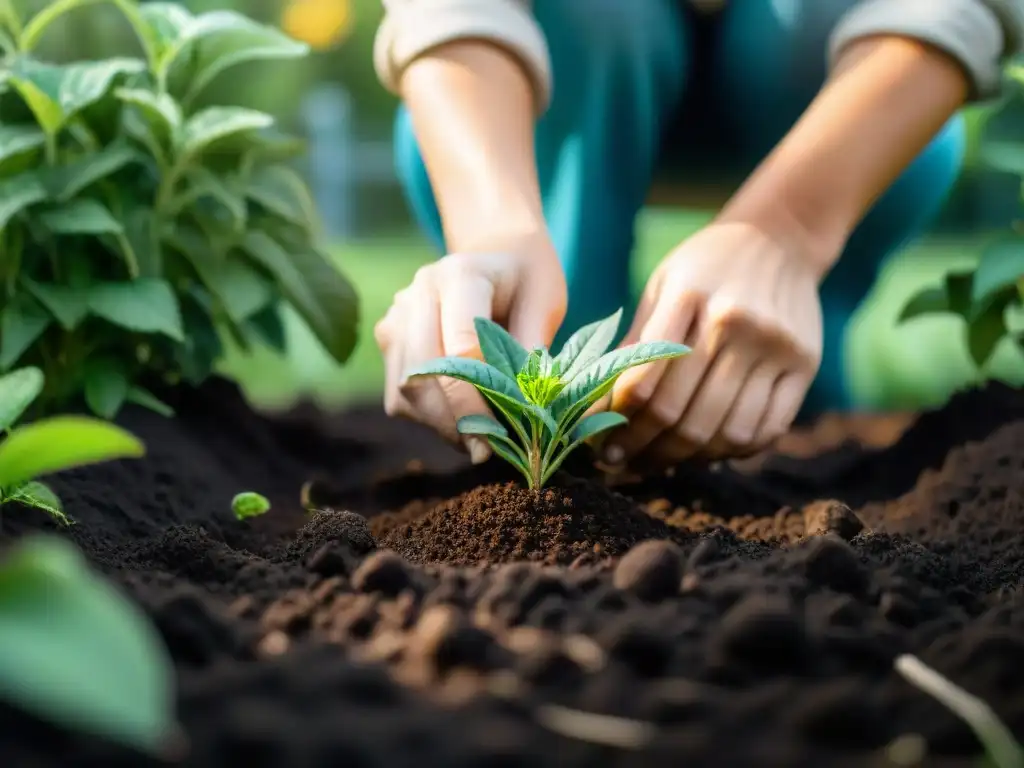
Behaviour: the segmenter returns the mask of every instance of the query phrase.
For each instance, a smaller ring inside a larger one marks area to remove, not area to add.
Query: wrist
[[[825,218],[810,218],[803,216],[798,208],[788,205],[784,196],[774,195],[747,195],[741,190],[725,207],[715,219],[716,223],[727,224],[742,224],[753,228],[779,245],[788,256],[803,263],[814,275],[819,283],[825,278],[841,254],[851,228],[842,224],[842,219],[838,217],[827,223]]]

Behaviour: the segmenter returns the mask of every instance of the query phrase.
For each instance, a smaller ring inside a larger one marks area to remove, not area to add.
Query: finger
[[[772,393],[781,373],[779,366],[766,361],[757,366],[747,380],[720,430],[724,443],[737,449],[744,450],[755,443],[759,428],[766,416],[771,402]]]
[[[700,453],[707,447],[724,423],[757,360],[752,360],[753,350],[735,345],[723,349],[712,362],[701,379],[681,418],[672,429],[664,433],[651,445],[650,453],[656,463],[674,463]]]
[[[787,373],[778,380],[773,389],[765,416],[758,429],[755,441],[758,446],[767,446],[786,433],[789,429],[799,410],[811,381],[811,376],[803,371]]]
[[[520,288],[519,293],[512,304],[508,319],[508,331],[523,346],[528,349],[539,347],[550,348],[555,336],[565,317],[566,309],[564,295],[550,287],[530,284]]]
[[[401,331],[404,372],[443,355],[440,322],[440,303],[438,295],[429,279],[418,276],[414,290],[410,292],[403,313],[404,326]],[[439,432],[444,437],[453,442],[459,442],[460,438],[455,426],[455,421],[442,385],[446,378],[418,376],[405,380],[399,387],[400,393],[411,403],[414,418]]]
[[[665,341],[681,343],[686,337],[697,316],[699,304],[695,299],[685,298],[681,301],[674,301],[667,296],[654,304],[649,315],[639,328],[635,322],[630,334],[635,333],[636,342]],[[659,361],[629,369],[621,375],[613,388],[612,408],[630,418],[645,408],[653,396],[662,378],[669,368],[669,361]],[[670,361],[677,364],[682,361]]]
[[[474,321],[478,317],[492,319],[493,283],[485,277],[477,273],[471,273],[460,267],[455,268],[442,272],[438,279],[442,281],[443,299],[440,304],[441,336],[444,355],[481,358],[479,343]]]

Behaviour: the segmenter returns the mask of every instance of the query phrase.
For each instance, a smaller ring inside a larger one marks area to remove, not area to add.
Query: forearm
[[[403,73],[399,86],[403,100],[408,107],[440,213],[449,250],[473,250],[482,243],[492,247],[503,238],[514,238],[542,229],[544,219],[536,167],[534,144],[535,94],[524,68],[511,56],[493,43],[466,40],[449,43],[415,60]]]
[[[780,235],[806,238],[802,251],[820,254],[822,275],[828,271],[850,233],[873,204],[966,101],[969,87],[968,77],[953,59],[935,49],[915,41],[895,36],[864,39],[846,48],[827,84],[793,129],[746,182],[722,212],[722,220],[743,220],[780,230]]]

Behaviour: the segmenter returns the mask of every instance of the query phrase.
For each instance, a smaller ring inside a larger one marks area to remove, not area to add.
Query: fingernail
[[[490,458],[491,450],[488,444],[479,438],[471,437],[466,439],[466,446],[469,453],[472,464],[477,465],[484,463]]]
[[[607,464],[614,465],[621,464],[625,458],[625,454],[624,450],[621,446],[613,444],[604,448],[603,455],[604,460]]]

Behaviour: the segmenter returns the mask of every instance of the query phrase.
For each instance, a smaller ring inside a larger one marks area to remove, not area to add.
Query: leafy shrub
[[[96,419],[80,416],[55,416],[16,428],[12,427],[42,392],[44,384],[43,373],[37,368],[28,367],[16,370],[0,377],[0,431],[6,435],[0,445],[0,505],[15,502],[44,511],[65,525],[69,523],[60,499],[47,485],[36,480],[37,476],[114,459],[141,457],[145,448],[139,440],[118,426]]]
[[[1024,353],[1024,331],[1012,332],[1007,320],[1010,312],[1024,308],[1024,221],[1020,221],[1008,232],[1001,234],[987,245],[974,269],[949,272],[941,285],[925,289],[913,297],[903,309],[898,322],[904,322],[919,316],[940,313],[950,313],[960,316],[965,322],[965,335],[968,351],[976,366],[983,368],[992,356],[1000,342],[1008,335],[1012,335],[1018,348]],[[983,129],[980,142],[980,160],[994,169],[1020,177],[1022,183],[1020,201],[1024,205],[1024,139],[1002,137],[987,129]],[[1024,65],[1014,64],[1006,69],[1010,103],[1024,99]]]
[[[142,55],[54,65],[32,55],[48,26],[70,10],[99,0],[56,0],[28,20],[19,19],[8,3],[0,15],[0,43],[7,51],[0,78],[0,372],[19,364],[39,366],[46,374],[45,407],[58,408],[82,396],[94,413],[110,419],[129,401],[168,411],[144,386],[150,381],[201,383],[222,354],[222,332],[246,350],[258,342],[283,350],[282,305],[291,304],[337,361],[346,361],[356,342],[357,302],[354,291],[321,248],[314,206],[303,181],[286,162],[302,149],[299,142],[276,131],[271,115],[239,106],[193,106],[206,87],[225,71],[247,62],[302,57],[308,48],[231,10],[193,15],[177,3],[112,0],[137,34]]]
[[[627,417],[608,410],[585,415],[612,388],[620,375],[631,367],[688,354],[688,346],[665,341],[645,342],[607,351],[617,333],[622,314],[621,310],[609,317],[585,326],[571,336],[556,357],[541,347],[527,351],[502,326],[482,317],[474,321],[483,359],[446,357],[429,361],[407,372],[406,377],[445,376],[471,383],[506,423],[502,423],[490,416],[476,414],[460,417],[457,427],[460,433],[485,438],[495,453],[518,470],[532,490],[542,488],[573,450],[588,440],[627,423]]]

